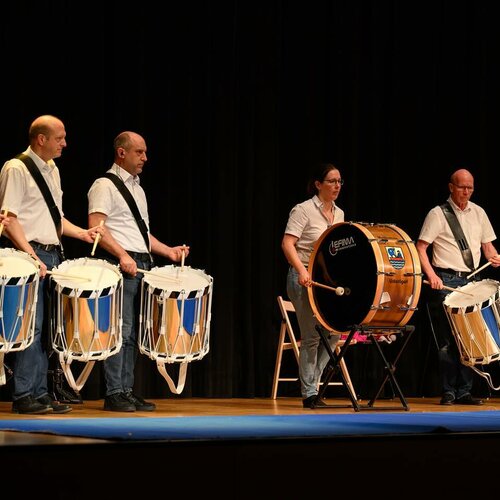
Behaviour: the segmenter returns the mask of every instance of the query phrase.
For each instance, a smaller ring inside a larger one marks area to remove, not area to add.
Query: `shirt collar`
[[[467,213],[471,211],[471,209],[469,201],[468,201],[466,206],[463,210],[458,207],[453,201],[451,196],[450,195],[447,201],[448,201],[456,213]]]
[[[133,176],[127,171],[118,165],[119,164],[114,163],[112,167],[112,171],[120,177],[124,183],[134,184],[140,184],[140,177],[136,175],[135,177]]]
[[[314,195],[312,199],[313,199],[314,204],[319,208],[321,209],[324,207],[324,203],[321,200],[317,195]],[[334,201],[332,201],[332,210],[334,210],[336,206]]]
[[[55,168],[56,166],[54,160],[52,159],[47,162],[46,162],[35,153],[31,148],[32,147],[28,147],[28,148],[25,152],[35,163],[38,168],[43,172],[52,172]]]

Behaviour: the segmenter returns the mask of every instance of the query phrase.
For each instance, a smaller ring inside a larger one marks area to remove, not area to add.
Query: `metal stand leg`
[[[405,410],[408,412],[409,408],[397,381],[394,374],[395,373],[396,365],[414,330],[414,326],[407,326],[399,330],[402,332],[407,333],[406,337],[402,345],[393,362],[391,363],[387,360],[376,338],[374,337],[373,332],[369,332],[368,336],[374,346],[379,354],[384,364],[385,371],[385,375],[375,395],[368,403],[365,409],[372,409],[375,403],[387,381],[391,380],[392,386],[400,400]],[[375,409],[394,409],[394,407],[386,407],[384,408],[378,407]],[[381,330],[378,327],[377,330]]]
[[[376,393],[370,400],[367,405],[360,405],[355,394],[353,394],[341,372],[340,374],[345,385],[348,390],[352,405],[355,411],[366,410],[394,410],[400,408],[394,406],[374,407],[375,403],[386,383],[389,381],[394,391],[399,398],[404,409],[408,411],[409,407],[400,388],[395,376],[396,365],[401,355],[408,343],[415,328],[409,325],[401,328],[368,326],[362,326],[354,325],[351,330],[345,343],[338,355],[332,350],[328,342],[328,336],[322,329],[317,327],[317,330],[324,345],[330,357],[327,374],[322,388],[319,392],[316,399],[317,401],[322,398],[329,382],[334,375],[339,372],[339,363],[348,347],[355,332],[358,331],[367,333],[369,339],[374,346],[383,363],[385,373],[382,381]],[[398,331],[405,336],[404,341],[393,362],[388,361],[384,354],[374,332],[376,331],[380,332],[385,330],[393,332]],[[317,408],[345,407],[345,405],[328,405]]]
[[[347,338],[338,355],[332,349],[328,341],[328,335],[321,327],[315,326],[318,332],[326,350],[328,352],[330,359],[327,365],[324,380],[316,398],[315,401],[319,401],[324,395],[329,383],[336,374],[339,374],[345,387],[346,388],[353,407],[355,411],[359,411],[359,405],[356,394],[353,392],[352,385],[349,383],[340,367],[340,363],[343,358],[356,330],[355,327],[351,330]],[[349,405],[328,405],[325,407],[330,408],[334,407],[336,408],[349,407]],[[315,404],[313,403],[312,407],[315,408]],[[321,408],[325,408],[323,405]]]

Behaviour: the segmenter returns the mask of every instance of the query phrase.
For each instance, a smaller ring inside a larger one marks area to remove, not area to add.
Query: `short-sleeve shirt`
[[[289,234],[298,238],[295,246],[299,257],[302,263],[307,267],[309,263],[310,256],[314,248],[315,243],[323,233],[326,230],[331,226],[322,213],[323,204],[316,194],[312,198],[294,206],[290,212],[288,221],[285,230],[285,234]],[[344,221],[344,211],[333,203],[334,224]]]
[[[17,216],[17,218],[23,229],[27,241],[36,241],[42,244],[59,244],[57,230],[47,204],[35,180],[24,163],[15,157],[5,163],[0,174],[0,205],[2,210],[6,209]],[[46,163],[28,147],[24,153],[32,159],[45,180],[62,217],[63,217],[62,202],[63,196],[59,171],[53,160]]]
[[[432,245],[432,263],[435,267],[452,269],[456,271],[469,271],[463,260],[462,255],[453,233],[440,206],[437,206],[430,210],[425,219],[418,238]],[[461,211],[449,196],[448,201],[456,215],[472,253],[475,269],[479,265],[481,257],[481,244],[491,242],[497,238],[487,215],[483,208],[474,203],[469,201],[465,209]]]
[[[126,201],[113,182],[105,177],[95,179],[88,193],[88,214],[99,212],[107,215],[106,228],[119,245],[126,250],[134,252],[145,253],[149,252],[136,220]],[[108,172],[120,177],[136,202],[139,211],[149,230],[149,224],[147,200],[144,190],[140,185],[139,177],[130,175],[127,171],[115,163]]]

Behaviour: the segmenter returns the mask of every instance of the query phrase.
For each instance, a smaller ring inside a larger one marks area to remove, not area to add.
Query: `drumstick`
[[[181,267],[181,271],[185,270],[184,269],[185,255],[185,244],[183,244],[182,252]]]
[[[340,287],[336,287],[336,288],[313,281],[311,281],[311,284],[319,287],[333,291],[338,295],[343,295],[345,291],[344,288]]]
[[[91,279],[83,276],[74,275],[56,271],[47,271],[46,274],[51,275],[60,276],[66,278],[80,279],[83,280],[87,281],[91,281]]]
[[[0,224],[0,237],[3,231],[4,227],[4,226],[3,222],[1,223]],[[8,213],[8,209],[4,209],[2,212],[2,213],[5,217]]]
[[[473,272],[467,276],[467,279],[469,279],[473,276],[478,273],[482,270],[484,269],[492,263],[489,260],[488,262]],[[0,233],[1,235],[1,231]]]
[[[181,283],[181,280],[180,280],[176,278],[151,271],[140,269],[136,271],[146,275],[150,275],[158,278],[162,278],[177,283]]]
[[[473,294],[468,293],[464,291],[454,288],[443,285],[443,289],[451,291],[455,291],[458,292],[471,296],[473,296]],[[430,284],[427,280],[423,280],[424,283],[430,285]]]
[[[93,246],[91,253],[91,256],[94,256],[95,251],[98,243],[102,234],[98,233],[95,238]],[[103,227],[104,223],[104,219],[103,218],[100,222],[99,226],[102,227]]]

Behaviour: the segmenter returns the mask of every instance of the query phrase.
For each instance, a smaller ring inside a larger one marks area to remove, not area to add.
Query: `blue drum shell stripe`
[[[79,291],[72,288],[66,287],[62,287],[60,291],[63,295],[66,295],[72,297],[77,297],[86,299],[93,298],[110,295],[113,287],[107,287],[101,290],[81,290]]]

